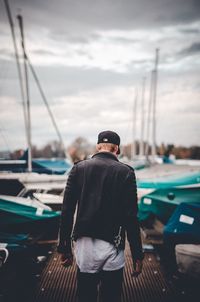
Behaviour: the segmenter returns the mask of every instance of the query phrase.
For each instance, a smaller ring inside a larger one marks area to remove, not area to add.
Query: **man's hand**
[[[68,267],[72,265],[73,263],[73,255],[71,254],[62,254],[60,255],[61,265],[65,266],[63,267]]]
[[[133,271],[132,276],[137,278],[142,272],[143,263],[142,260],[135,260],[137,261],[133,261]]]

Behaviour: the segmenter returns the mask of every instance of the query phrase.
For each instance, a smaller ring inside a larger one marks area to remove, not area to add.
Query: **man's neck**
[[[96,153],[106,153],[104,152],[112,154],[113,155],[117,158],[117,154],[114,152],[109,151],[104,149],[102,149]]]

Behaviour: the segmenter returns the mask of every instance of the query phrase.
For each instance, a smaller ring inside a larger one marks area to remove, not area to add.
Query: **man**
[[[139,226],[137,218],[137,191],[134,170],[129,166],[119,162],[117,156],[120,152],[120,138],[118,134],[112,131],[104,131],[98,134],[97,152],[91,159],[80,161],[74,165],[69,175],[64,195],[59,237],[58,253],[61,253],[61,262],[64,266],[68,266],[72,264],[73,258],[71,244],[71,236],[73,225],[73,218],[77,205],[76,218],[72,238],[76,242],[74,253],[78,267],[77,280],[77,291],[80,302],[93,302],[97,301],[97,290],[100,283],[100,292],[103,302],[116,302],[120,300],[123,276],[125,239],[126,233],[130,246],[133,262],[133,275],[138,276],[142,270],[142,261],[143,257]]]

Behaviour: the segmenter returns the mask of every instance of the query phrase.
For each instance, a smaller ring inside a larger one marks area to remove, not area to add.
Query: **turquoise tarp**
[[[35,221],[39,221],[47,219],[55,218],[60,216],[60,214],[61,213],[48,210],[40,209],[33,207],[12,202],[0,198],[0,227],[2,226],[6,226],[12,224],[17,224],[30,222]]]
[[[33,170],[34,172],[50,174],[63,174],[67,172],[72,166],[66,159],[34,159],[32,160]]]
[[[166,243],[183,244],[200,244],[200,199],[199,202],[181,203],[176,209],[170,218],[167,224],[164,228],[164,239]]]
[[[167,189],[173,187],[183,186],[190,185],[200,184],[200,171],[196,172],[193,172],[185,174],[181,174],[173,176],[167,177],[168,176],[158,178],[144,179],[139,179],[137,180],[137,184],[138,188],[143,188],[162,189]]]
[[[146,221],[152,217],[158,218],[162,223],[166,224],[172,214],[178,205],[186,202],[190,203],[195,202],[200,203],[200,188],[172,188],[170,189],[161,189],[153,191],[153,192],[142,197],[140,201],[139,206],[138,216],[140,221]]]

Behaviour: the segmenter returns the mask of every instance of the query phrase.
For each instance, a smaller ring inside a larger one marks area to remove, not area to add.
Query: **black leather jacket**
[[[144,258],[143,257],[139,225],[137,217],[137,190],[134,170],[129,166],[119,162],[117,158],[114,154],[107,152],[99,152],[90,159],[81,161],[74,165],[69,175],[64,195],[61,219],[59,237],[58,252],[63,253],[71,253],[71,239],[73,224],[73,220],[77,204],[77,209],[76,220],[73,232],[73,240],[85,236],[104,240],[115,244],[117,249],[124,249],[125,245],[125,236],[126,232],[131,249],[133,260]]]

